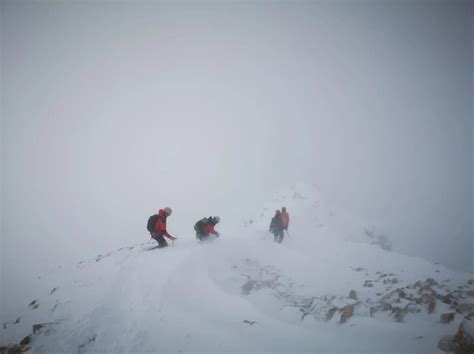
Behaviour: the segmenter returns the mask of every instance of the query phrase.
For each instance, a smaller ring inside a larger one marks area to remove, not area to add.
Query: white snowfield
[[[322,228],[328,226],[331,211],[317,213],[307,205],[314,206],[316,195],[293,198],[290,190],[285,198],[269,203],[266,210],[243,229],[231,231],[220,228],[221,238],[200,243],[191,234],[176,241],[175,245],[164,249],[149,250],[155,243],[150,241],[124,248],[66,267],[44,276],[31,286],[31,301],[16,315],[3,321],[1,345],[14,345],[30,334],[30,343],[24,345],[32,353],[189,353],[197,352],[294,353],[302,352],[323,353],[442,353],[436,346],[440,338],[455,333],[465,315],[452,310],[452,305],[439,300],[449,294],[468,304],[474,304],[474,274],[458,273],[420,259],[387,251],[369,242],[361,242],[362,236],[356,234],[357,242],[347,241],[351,233],[335,236]],[[285,201],[290,215],[290,236],[286,236],[282,244],[276,244],[267,230],[271,215]],[[446,324],[440,323],[440,315],[449,312],[456,312],[452,321]],[[430,291],[436,291],[435,307],[430,309]],[[299,195],[313,191],[310,187],[300,187]],[[307,222],[312,215],[317,222]]]

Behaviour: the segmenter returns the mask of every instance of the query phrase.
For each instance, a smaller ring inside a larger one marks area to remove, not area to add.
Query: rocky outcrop
[[[347,305],[340,310],[341,314],[340,321],[340,323],[345,323],[354,313],[354,308],[355,304],[351,304],[353,305]]]
[[[403,322],[405,316],[408,312],[408,310],[404,308],[396,307],[394,309],[393,307],[392,314],[393,318],[398,322]]]
[[[357,301],[358,299],[356,291],[352,290],[351,290],[349,294],[349,298],[354,300]]]
[[[468,314],[472,312],[474,312],[474,304],[464,303],[459,303],[454,306],[454,308],[458,313],[463,314]]]
[[[474,320],[468,319],[464,319],[461,323],[456,334],[453,336],[447,336],[442,338],[438,343],[438,348],[445,352],[451,352],[457,354],[470,354],[474,353]]]
[[[0,347],[0,353],[3,354],[19,354],[25,352],[26,352],[31,349],[31,346],[30,346],[32,339],[31,335],[28,335],[21,340],[20,343],[6,346]]]
[[[18,343],[10,344],[6,346],[0,346],[0,354],[14,354],[26,352],[31,349],[31,345],[35,337],[44,333],[48,336],[48,327],[59,323],[55,322],[49,322],[47,323],[38,323],[32,325],[32,331],[27,335]]]
[[[326,316],[326,320],[330,321],[336,312],[337,312],[338,308],[336,307],[332,307],[334,308],[329,309]]]
[[[451,322],[454,318],[455,317],[455,313],[453,312],[451,313],[446,313],[441,315],[440,319],[440,323],[447,324]]]
[[[440,283],[434,279],[429,277],[411,284],[393,289],[394,285],[402,284],[401,278],[397,274],[377,272],[369,277],[372,279],[366,279],[358,293],[353,289],[345,296],[328,295],[308,297],[297,294],[291,280],[281,276],[281,272],[270,266],[263,266],[250,259],[245,259],[239,266],[235,266],[247,280],[242,286],[242,293],[248,295],[262,289],[271,289],[287,306],[299,309],[303,321],[309,314],[316,319],[330,321],[338,314],[338,322],[343,324],[350,320],[354,315],[373,316],[377,313],[383,313],[399,323],[406,320],[408,315],[412,315],[422,312],[429,314],[434,314],[438,308],[445,310],[449,305],[449,311],[438,317],[439,322],[447,324],[455,320],[455,313],[466,315],[474,312],[474,299],[469,299],[469,286],[452,289],[447,285],[447,281]],[[377,297],[373,298],[369,297],[363,298],[362,293],[364,288],[377,288]],[[365,271],[367,276],[369,276],[367,269],[350,267],[355,271]],[[386,289],[380,289],[381,285]]]
[[[388,237],[380,233],[376,232],[376,230],[374,229],[365,229],[365,233],[366,235],[370,240],[370,244],[374,244],[387,251],[389,251],[393,248],[391,242]]]
[[[363,285],[363,287],[373,287],[374,285],[373,286],[373,281],[371,280],[366,280]]]
[[[452,353],[456,352],[456,351],[458,348],[454,340],[454,336],[446,336],[439,340],[438,344],[438,348],[443,351],[445,352]]]

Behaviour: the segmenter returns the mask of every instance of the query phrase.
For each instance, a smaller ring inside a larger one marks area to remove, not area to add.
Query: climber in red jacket
[[[167,217],[172,214],[172,209],[168,207],[159,210],[157,220],[155,224],[154,230],[150,236],[158,242],[158,248],[166,247],[168,244],[164,237],[174,240],[177,238],[167,233],[166,225]]]

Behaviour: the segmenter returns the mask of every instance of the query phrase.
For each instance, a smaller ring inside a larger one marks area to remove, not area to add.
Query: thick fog
[[[298,182],[315,183],[332,202],[390,236],[396,250],[440,262],[456,269],[473,270],[473,145],[473,2],[446,1],[230,2],[47,2],[1,1],[2,204],[2,289],[19,289],[27,287],[17,279],[126,245],[147,241],[146,219],[160,207],[169,206],[174,210],[167,229],[179,237],[193,237],[192,224],[203,215],[221,215],[221,234],[257,209],[277,190]]]

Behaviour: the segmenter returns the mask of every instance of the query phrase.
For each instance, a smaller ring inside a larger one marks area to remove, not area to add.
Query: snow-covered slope
[[[474,310],[474,275],[464,273],[456,273],[418,258],[401,255],[364,242],[349,242],[346,237],[332,237],[338,222],[331,222],[331,211],[325,211],[316,187],[300,186],[268,204],[261,215],[241,230],[221,230],[221,238],[200,244],[191,235],[180,238],[171,248],[150,250],[153,242],[146,242],[117,250],[43,276],[31,285],[31,302],[11,318],[3,319],[1,345],[12,345],[24,339],[22,349],[30,347],[32,353],[163,352],[370,352],[431,353],[442,352],[436,347],[440,338],[455,333],[464,315]],[[273,242],[273,237],[266,230],[276,205],[287,207],[291,215],[290,234],[281,245]],[[440,315],[454,313],[453,320],[445,324],[440,323]]]
[[[357,242],[376,244],[387,250],[391,249],[391,241],[373,226],[341,209],[336,209],[325,197],[317,186],[312,184],[296,184],[278,193],[258,211],[244,221],[244,225],[259,232],[264,232],[268,229],[270,220],[274,215],[276,210],[286,207],[290,214],[291,220],[290,236],[293,233],[298,235],[298,240],[306,242],[315,239],[319,242],[328,241],[336,239]]]

